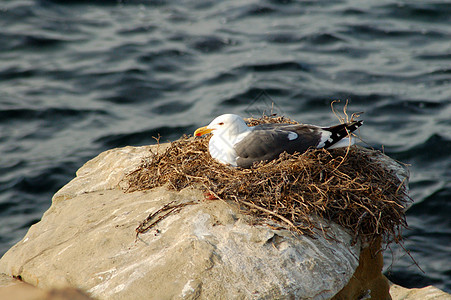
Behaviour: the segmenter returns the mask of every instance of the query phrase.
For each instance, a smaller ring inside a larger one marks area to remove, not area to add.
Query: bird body
[[[232,114],[225,114],[216,118],[207,126],[199,128],[195,132],[195,136],[199,136],[211,132],[213,135],[210,140],[209,145],[209,152],[211,156],[219,161],[219,162],[237,167],[248,168],[252,166],[254,162],[277,159],[281,153],[286,152],[290,154],[297,152],[302,153],[306,151],[310,148],[323,148],[330,149],[352,145],[354,141],[349,134],[362,125],[363,121],[354,121],[325,128],[313,125],[303,124],[283,124],[279,123],[269,124],[265,124],[249,127],[240,116]]]

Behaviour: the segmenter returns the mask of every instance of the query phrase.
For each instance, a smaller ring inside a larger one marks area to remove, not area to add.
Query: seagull
[[[209,151],[210,155],[221,163],[235,167],[250,168],[255,162],[266,161],[270,161],[278,158],[281,153],[285,152],[292,154],[296,152],[301,153],[306,151],[310,148],[320,148],[331,149],[353,145],[356,142],[351,137],[350,133],[354,131],[362,125],[364,121],[353,121],[329,127],[322,127],[306,124],[287,124],[277,123],[265,124],[249,127],[241,117],[235,114],[225,114],[215,118],[208,126],[198,128],[194,133],[195,137],[210,133],[214,134],[209,141]]]

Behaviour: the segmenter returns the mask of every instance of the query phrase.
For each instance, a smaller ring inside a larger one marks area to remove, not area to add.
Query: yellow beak
[[[205,127],[198,128],[194,133],[194,136],[201,136],[205,134],[209,133],[213,130],[212,129],[208,129],[207,126],[203,126]]]

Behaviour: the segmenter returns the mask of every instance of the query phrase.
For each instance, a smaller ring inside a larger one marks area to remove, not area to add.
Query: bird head
[[[204,127],[198,128],[194,133],[195,136],[201,136],[212,132],[215,133],[221,133],[229,135],[237,135],[248,130],[249,128],[241,117],[237,115],[233,114],[225,114],[220,116],[219,116],[213,120],[210,124]]]

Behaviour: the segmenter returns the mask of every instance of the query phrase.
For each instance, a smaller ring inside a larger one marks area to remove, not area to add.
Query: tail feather
[[[328,148],[331,149],[335,148],[348,146],[353,144],[352,139],[348,138],[348,135],[352,132],[358,129],[363,123],[363,121],[355,121],[347,123],[336,125],[328,128],[324,128],[324,130],[328,131],[332,134],[326,142],[325,140],[324,148]]]

